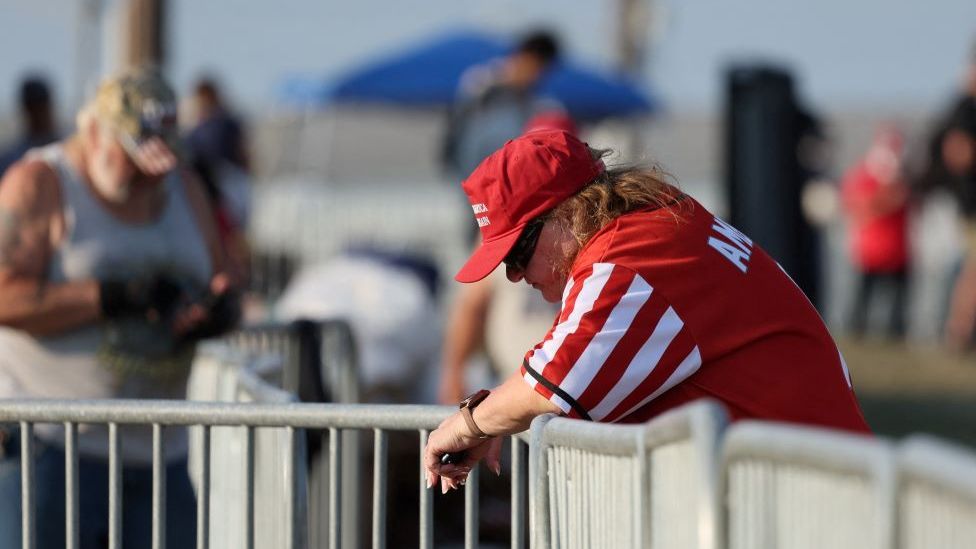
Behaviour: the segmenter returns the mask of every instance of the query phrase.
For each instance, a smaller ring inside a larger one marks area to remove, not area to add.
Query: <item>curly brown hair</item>
[[[682,195],[673,177],[659,166],[621,165],[608,168],[574,195],[561,203],[544,216],[545,220],[552,220],[571,235],[577,246],[563,264],[553,266],[565,273],[572,264],[578,251],[598,232],[618,217],[629,212],[649,207],[666,208],[679,220],[680,216],[673,206],[676,198]],[[604,159],[614,153],[611,149],[595,149],[590,146],[590,152],[594,159]]]

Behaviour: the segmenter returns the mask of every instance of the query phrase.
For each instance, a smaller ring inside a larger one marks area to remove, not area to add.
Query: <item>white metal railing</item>
[[[599,548],[648,547],[658,549],[697,547],[711,549],[717,547],[718,501],[716,497],[718,475],[717,444],[726,420],[724,410],[714,402],[702,401],[665,414],[645,425],[612,425],[589,423],[549,416],[537,419],[533,424],[530,449],[533,466],[533,526],[535,547]]]
[[[769,422],[743,421],[725,430],[725,412],[714,402],[697,402],[665,414],[644,425],[608,425],[545,416],[535,420],[530,433],[512,437],[512,547],[523,547],[530,533],[535,547],[625,547],[722,549],[865,548],[969,548],[976,536],[976,455],[931,439],[913,438],[898,448],[882,439]],[[325,525],[323,544],[336,549],[349,541],[344,532],[351,509],[344,503],[350,484],[359,493],[367,484],[344,451],[346,433],[370,432],[373,442],[372,498],[370,541],[373,547],[386,547],[388,524],[396,526],[397,509],[388,509],[388,442],[391,432],[415,432],[420,452],[430,431],[454,410],[443,406],[304,404],[267,382],[280,380],[281,359],[238,353],[223,343],[204,344],[194,370],[197,397],[236,402],[0,400],[0,422],[20,425],[24,548],[32,549],[36,541],[32,448],[35,424],[64,424],[68,539],[77,546],[78,528],[78,452],[74,439],[80,425],[108,425],[110,549],[120,548],[123,505],[120,497],[122,425],[150,426],[154,435],[153,546],[160,547],[165,539],[165,431],[190,425],[197,431],[191,439],[193,473],[198,493],[198,548],[311,547],[312,523]],[[329,432],[325,466],[329,478],[325,514],[308,517],[311,486],[305,453],[305,429]],[[433,547],[435,492],[426,488],[418,455],[417,477],[420,547]],[[478,547],[478,469],[465,487],[465,548]]]
[[[724,468],[728,549],[792,549],[829,547],[839,549],[879,549],[892,547],[892,516],[894,496],[894,460],[891,445],[880,439],[821,429],[767,422],[742,421],[728,429],[724,443]]]
[[[36,541],[32,445],[35,423],[64,423],[67,434],[66,469],[77,470],[78,455],[71,436],[80,424],[105,424],[109,428],[110,508],[110,549],[121,548],[121,486],[120,425],[150,425],[154,433],[153,475],[159,476],[164,469],[162,433],[167,429],[188,426],[198,431],[191,438],[191,473],[196,481],[198,500],[198,548],[306,547],[305,490],[307,485],[303,428],[329,432],[326,468],[329,477],[326,514],[308,522],[325,524],[328,548],[338,548],[350,537],[342,535],[347,515],[356,510],[345,505],[344,492],[349,484],[358,492],[364,484],[354,463],[347,462],[343,446],[349,432],[371,431],[374,441],[372,547],[386,547],[388,438],[392,431],[414,431],[418,437],[418,457],[415,481],[419,492],[419,547],[433,546],[434,495],[426,486],[420,457],[429,432],[455,409],[443,406],[318,404],[296,403],[293,396],[266,383],[265,378],[274,379],[282,364],[277,359],[240,353],[224,344],[213,342],[201,346],[191,382],[191,397],[235,402],[154,401],[139,400],[87,401],[16,399],[0,401],[0,423],[19,423],[22,445],[24,548],[33,548]],[[477,547],[478,488],[476,468],[465,488],[465,547]],[[165,537],[165,491],[159,483],[153,488],[153,547],[160,547]],[[65,486],[70,538],[76,547],[79,527],[77,513],[77,477],[69,476]],[[525,485],[524,459],[513,475],[513,487]],[[523,515],[514,515],[513,532],[525,532]],[[524,444],[514,444],[518,452],[524,455]],[[525,491],[515,488],[513,498]]]
[[[222,511],[210,516],[210,521],[198,525],[212,548],[263,547],[305,547],[308,516],[307,494],[309,478],[305,432],[291,427],[255,429],[247,427],[223,427],[213,426],[208,437],[203,437],[203,427],[191,427],[190,444],[190,473],[199,494],[208,491],[209,497],[198,497],[200,503]],[[265,382],[265,378],[280,378],[282,363],[277,355],[249,355],[220,344],[205,343],[198,350],[188,394],[198,400],[247,403],[284,404],[296,402],[294,395]],[[243,516],[254,516],[253,526],[249,531],[239,528]]]
[[[301,401],[317,402],[359,403],[361,389],[356,346],[350,324],[342,319],[315,320],[302,320],[286,323],[266,323],[246,326],[225,337],[223,341],[233,347],[254,354],[275,354],[282,358],[280,368],[265,371],[261,379],[298,396]],[[329,454],[324,450],[329,447],[329,432],[311,434],[316,440],[320,451],[311,453],[309,465],[308,537],[310,547],[326,547],[330,535],[328,523],[317,518],[329,515],[331,472],[329,462]],[[360,498],[356,483],[361,465],[361,432],[347,431],[341,434],[342,459],[346,469],[341,477],[343,498],[342,507],[346,510],[341,528],[342,548],[353,549],[360,546],[358,535]],[[236,401],[234,394],[214,399],[224,401]]]
[[[897,532],[899,549],[962,549],[976,545],[976,453],[927,436],[913,436],[900,445],[898,459],[898,485]]]
[[[33,425],[37,423],[60,423],[72,428],[80,423],[109,425],[111,449],[109,456],[110,470],[119,475],[122,465],[118,450],[118,425],[150,425],[156,432],[175,426],[201,426],[202,448],[214,447],[212,428],[223,426],[233,427],[251,433],[264,428],[284,428],[286,443],[279,446],[286,464],[295,464],[298,433],[300,429],[325,429],[331,431],[330,466],[336,478],[342,472],[341,437],[336,434],[349,429],[372,431],[377,440],[384,441],[389,431],[416,431],[420,449],[425,445],[428,432],[453,411],[450,407],[405,405],[271,404],[217,403],[174,401],[60,401],[29,399],[14,399],[0,402],[0,423],[20,423],[24,451],[21,456],[25,479],[24,485],[25,547],[33,547],[34,533],[31,438]],[[255,455],[255,436],[245,435],[241,448],[245,508],[252,510],[241,517],[238,529],[243,532],[241,548],[248,549],[255,547],[254,529],[256,516],[254,464],[249,457]],[[432,547],[433,502],[432,491],[425,488],[421,465],[418,459],[416,480],[420,493],[420,547]],[[223,512],[223,500],[219,506],[209,497],[215,464],[205,458],[199,498],[212,504],[198,506],[200,524],[209,525],[215,512]],[[332,505],[329,518],[319,517],[333,525],[329,547],[339,547],[339,531],[343,510],[340,505],[341,489],[331,491]],[[379,540],[378,547],[384,547],[382,535],[377,533],[377,525],[385,525],[387,517],[384,496],[380,492],[373,508],[374,522],[373,538]],[[296,466],[284,468],[286,498],[299,508]],[[120,483],[113,483],[110,489],[110,522],[118,525],[123,511],[119,497]],[[375,457],[379,466],[374,471],[373,486],[386,486],[386,462],[382,452]],[[77,484],[68,479],[67,500],[77,506]],[[301,547],[299,534],[293,529],[285,547]],[[69,447],[66,452],[66,466],[77,465],[77,454]],[[154,491],[154,505],[165,505],[165,494]],[[209,547],[210,538],[201,534],[197,547]],[[152,468],[158,472],[162,463],[161,454],[157,452]],[[164,524],[154,522],[154,536],[158,532],[165,536]],[[120,541],[114,537],[110,540],[110,549],[118,549]],[[296,513],[290,513],[286,526],[298,520]]]

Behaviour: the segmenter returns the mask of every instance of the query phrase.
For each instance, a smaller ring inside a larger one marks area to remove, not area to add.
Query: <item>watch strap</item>
[[[460,411],[461,415],[468,427],[477,437],[477,438],[484,439],[490,438],[490,436],[483,432],[477,425],[474,420],[471,407],[463,407]]]

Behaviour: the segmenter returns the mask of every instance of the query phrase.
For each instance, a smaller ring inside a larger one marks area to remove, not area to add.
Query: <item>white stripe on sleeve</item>
[[[569,277],[564,289],[561,299],[562,305],[565,306],[565,303],[575,282],[573,278]]]
[[[549,400],[554,404],[560,408],[564,413],[569,414],[571,407],[569,403],[568,403],[556,393],[553,393]]]
[[[583,281],[583,286],[576,299],[573,310],[567,318],[552,330],[552,337],[539,348],[534,351],[529,359],[529,366],[538,373],[542,374],[544,368],[553,358],[566,338],[571,334],[575,332],[583,315],[591,310],[596,300],[599,296],[613,269],[613,265],[606,263],[598,263],[593,265],[593,270],[590,276]]]
[[[625,293],[614,306],[599,333],[595,334],[559,386],[574,399],[579,399],[601,369],[610,354],[630,327],[637,314],[650,297],[653,289],[640,275],[635,273],[632,281]]]
[[[624,373],[614,386],[596,407],[589,412],[593,420],[598,421],[608,415],[650,375],[657,366],[661,358],[671,343],[683,327],[683,322],[672,308],[668,307],[659,320],[654,330],[628,365]]]
[[[701,367],[701,358],[698,346],[695,346],[689,354],[678,366],[672,374],[654,393],[637,404],[618,418],[624,418],[637,410],[658,396],[694,374]],[[596,416],[592,418],[596,421]]]

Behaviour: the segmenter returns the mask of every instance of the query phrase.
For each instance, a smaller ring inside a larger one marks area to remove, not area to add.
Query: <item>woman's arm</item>
[[[432,486],[440,478],[443,492],[456,487],[463,482],[471,468],[483,458],[490,469],[498,474],[502,436],[520,432],[527,429],[535,417],[547,413],[561,413],[560,409],[526,384],[518,371],[497,388],[473,410],[472,416],[478,428],[493,438],[480,439],[468,426],[459,412],[450,416],[429,436],[424,455],[424,462],[427,473],[428,486]],[[443,454],[464,452],[464,458],[457,464],[441,464]]]

